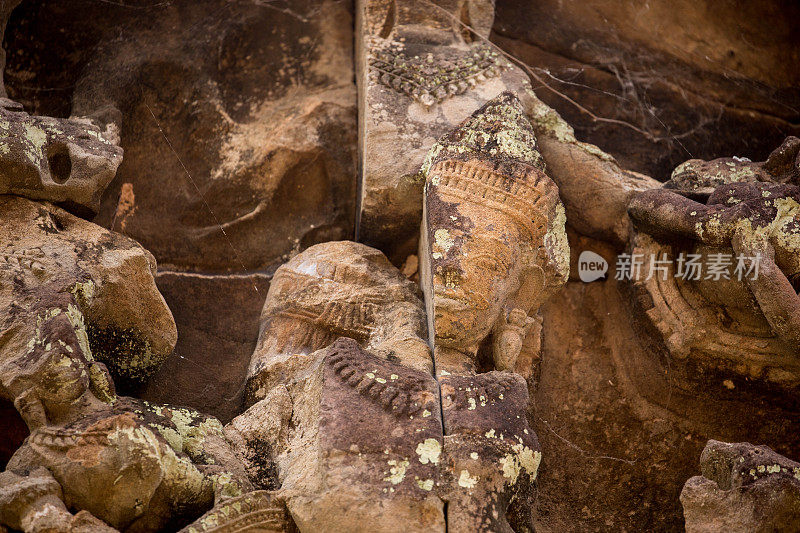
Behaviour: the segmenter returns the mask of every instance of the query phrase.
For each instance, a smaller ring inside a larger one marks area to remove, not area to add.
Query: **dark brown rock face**
[[[760,442],[791,458],[798,448],[798,412],[774,404],[779,395],[765,397],[751,391],[764,381],[730,389],[723,379],[705,382],[705,395],[698,397],[697,388],[674,373],[675,365],[659,351],[656,340],[637,321],[631,322],[628,292],[613,278],[589,284],[573,281],[544,307],[541,378],[531,399],[537,410],[533,426],[540,440],[543,460],[539,475],[537,511],[539,529],[555,531],[617,530],[682,531],[683,519],[679,498],[684,481],[697,473],[696,461],[708,439]]]
[[[148,401],[192,406],[200,411],[214,415],[225,424],[241,412],[244,389],[243,383],[259,331],[259,316],[269,288],[269,278],[266,274],[232,275],[217,274],[211,275],[163,271],[156,274],[156,283],[173,313],[178,331],[178,340],[173,355],[165,361],[142,392],[142,397]]]
[[[798,4],[781,0],[743,4],[736,2],[653,1],[645,3],[621,3],[604,0],[573,2],[515,0],[497,3],[493,40],[533,68],[536,93],[575,127],[577,136],[616,156],[624,167],[651,175],[663,181],[677,164],[691,157],[709,159],[723,155],[739,155],[762,161],[787,134],[797,134],[800,108],[800,80],[796,67],[800,52]],[[563,93],[599,117],[629,123],[594,121],[591,116],[549,90],[547,86]]]
[[[340,2],[302,2],[285,9],[254,0],[227,2],[207,0],[171,2],[154,6],[144,2],[79,13],[57,6],[31,7],[12,20],[6,42],[11,51],[8,79],[12,96],[41,106],[47,114],[69,114],[69,95],[73,113],[91,115],[102,123],[115,121],[120,125],[125,161],[105,195],[97,222],[136,238],[154,254],[161,264],[206,271],[245,270],[282,262],[284,255],[323,240],[350,238],[354,225],[356,97],[353,77],[351,8]],[[36,43],[59,40],[63,31],[82,36],[72,57],[60,49],[51,55],[64,56],[62,63],[51,66],[62,78],[40,71],[35,61],[45,56],[42,67],[54,59]],[[65,89],[61,101],[43,99],[37,92],[25,90],[32,79]],[[62,28],[54,28],[47,21],[60,18]]]

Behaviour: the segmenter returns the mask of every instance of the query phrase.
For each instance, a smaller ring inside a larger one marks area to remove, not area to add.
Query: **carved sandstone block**
[[[350,337],[377,355],[432,373],[432,360],[428,346],[423,305],[418,287],[407,279],[377,250],[358,243],[343,241],[324,243],[311,247],[279,268],[273,277],[261,317],[261,334],[250,364],[247,399],[248,405],[261,398],[267,390],[293,372],[292,365],[297,356],[305,356],[329,345],[340,336]]]
[[[634,280],[638,301],[650,323],[661,337],[687,383],[703,391],[703,382],[730,380],[730,387],[760,388],[764,392],[773,387],[793,392],[784,399],[791,404],[800,384],[800,365],[797,358],[800,326],[800,300],[795,289],[800,271],[800,189],[796,185],[754,182],[719,185],[703,204],[666,189],[656,189],[638,194],[632,199],[629,210],[637,231],[633,239],[633,251],[645,260]],[[706,267],[717,257],[729,257],[722,266],[725,275],[691,274],[686,262],[691,253]],[[648,276],[652,261],[673,258],[666,273]],[[677,276],[677,259],[683,253],[683,276]]]
[[[441,496],[442,426],[437,383],[431,374],[370,353],[362,349],[355,340],[342,338],[329,347],[307,355],[295,355],[294,373],[284,376],[281,384],[267,394],[267,398],[283,398],[291,403],[280,411],[265,409],[258,402],[233,423],[241,427],[280,427],[269,447],[275,459],[281,493],[285,494],[289,510],[300,531],[396,531],[398,523],[407,531],[445,531],[444,504]],[[290,419],[282,420],[283,413],[291,413]]]
[[[424,220],[420,248],[422,263],[421,276],[430,325],[434,330],[437,368],[453,372],[471,372],[475,370],[478,349],[490,333],[495,329],[494,366],[503,370],[512,370],[528,328],[529,315],[536,312],[542,303],[563,285],[569,273],[569,250],[565,230],[564,208],[558,197],[558,188],[546,174],[536,143],[536,137],[518,99],[510,93],[504,93],[485,105],[434,145],[421,170],[426,179]]]
[[[242,463],[225,437],[220,422],[191,410],[155,404],[116,395],[114,385],[104,365],[93,360],[86,346],[85,332],[80,311],[46,313],[37,317],[37,336],[27,350],[0,366],[0,382],[32,432],[8,463],[8,470],[23,479],[11,480],[12,485],[28,484],[27,473],[41,467],[57,482],[57,495],[68,509],[88,512],[114,527],[127,532],[149,531],[179,527],[210,508],[215,499],[238,496],[242,491],[253,490]],[[12,527],[25,518],[12,514],[21,511],[15,501],[1,501],[0,518]],[[58,504],[37,504],[30,520],[36,519],[40,511]]]
[[[424,178],[419,175],[419,169],[428,151],[436,140],[488,100],[506,90],[520,90],[528,84],[525,74],[511,65],[499,52],[484,42],[492,17],[492,4],[484,1],[456,0],[433,2],[362,0],[358,2],[358,31],[357,73],[359,87],[361,179],[358,238],[367,244],[381,248],[397,265],[415,249],[422,206],[421,198]],[[478,31],[478,37],[472,36],[461,23],[471,23]]]
[[[99,209],[101,197],[106,187],[113,178],[122,160],[122,150],[118,145],[119,141],[115,125],[110,124],[104,133],[87,119],[59,119],[48,117],[31,116],[23,111],[22,106],[4,98],[0,98],[0,194],[13,194],[37,200],[51,201],[81,216],[93,216]]]

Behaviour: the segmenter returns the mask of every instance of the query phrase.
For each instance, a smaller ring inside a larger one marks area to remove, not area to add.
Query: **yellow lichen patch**
[[[520,472],[524,469],[530,475],[531,479],[536,479],[541,458],[541,453],[533,450],[521,443],[512,446],[514,454],[508,454],[499,460],[504,477],[511,480],[512,483],[516,482]]]
[[[242,490],[238,483],[234,482],[232,476],[226,472],[216,473],[209,476],[213,484],[216,495],[217,494],[224,497],[237,497],[242,495]]]
[[[441,228],[434,231],[434,246],[438,247],[446,253],[451,249],[454,244],[454,240],[447,229]]]
[[[80,306],[86,306],[90,305],[94,297],[95,291],[95,283],[91,280],[84,282],[76,282],[69,290],[75,297]]]
[[[416,450],[420,463],[425,464],[431,463],[434,464],[438,464],[441,453],[441,445],[437,439],[429,438],[423,442],[418,444]]]
[[[27,141],[27,145],[24,150],[27,157],[33,164],[38,165],[43,156],[44,150],[47,140],[47,134],[42,128],[29,124],[24,124],[24,140]]]
[[[532,450],[528,447],[521,444],[515,444],[512,448],[516,454],[521,466],[529,473],[532,479],[536,478],[541,460],[541,452]]]
[[[757,228],[753,227],[751,220],[742,218],[737,224],[736,231],[744,243],[753,248],[757,248],[766,244],[770,239],[774,239],[777,243],[789,250],[800,251],[800,234],[793,229],[794,222],[800,218],[800,205],[792,198],[779,198],[774,200],[774,206],[777,210],[775,217],[768,223]]]
[[[557,270],[565,279],[569,276],[570,264],[570,249],[566,232],[566,218],[564,206],[560,202],[556,205],[555,212],[555,216],[548,231],[545,235],[544,240],[545,246],[555,265]]]
[[[476,476],[472,476],[468,470],[462,468],[458,481],[459,486],[465,488],[470,489],[474,488],[477,484],[480,479]]]
[[[505,457],[500,458],[500,462],[502,469],[504,477],[510,479],[512,483],[516,482],[519,475],[521,466],[519,462],[516,457],[508,453]]]
[[[76,305],[69,304],[67,310],[66,315],[75,331],[79,345],[84,354],[85,358],[90,361],[92,360],[92,352],[89,343],[88,335],[85,324],[83,315]]]
[[[410,461],[404,460],[399,461],[395,460],[390,460],[386,463],[390,466],[389,475],[383,480],[396,485],[403,481],[405,477],[406,471]]]
[[[424,480],[417,480],[417,484],[421,490],[430,491],[433,489],[434,483],[432,479],[428,479]]]

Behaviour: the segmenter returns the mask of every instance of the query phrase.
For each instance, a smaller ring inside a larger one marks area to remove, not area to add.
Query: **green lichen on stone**
[[[26,146],[24,150],[26,156],[34,165],[38,165],[44,157],[44,151],[47,141],[47,133],[40,127],[30,124],[24,124],[23,127],[24,131],[23,136],[24,141],[26,141]]]
[[[736,227],[736,233],[749,247],[757,249],[766,245],[768,241],[773,240],[785,249],[800,252],[800,234],[796,226],[795,222],[800,219],[800,205],[792,198],[776,198],[773,204],[777,211],[772,220],[765,224],[754,227],[751,220],[747,218],[739,220]]]
[[[432,167],[437,161],[450,158],[465,159],[472,155],[490,156],[495,158],[521,161],[544,170],[544,162],[538,150],[534,131],[518,99],[510,93],[505,93],[499,97],[491,101],[452,131],[440,139],[430,150],[422,166],[421,173],[427,177]]]
[[[78,304],[82,309],[90,305],[94,297],[95,291],[95,283],[91,280],[84,282],[77,282],[70,287],[69,290],[75,297]]]
[[[555,212],[555,216],[552,221],[550,227],[545,235],[544,240],[545,246],[551,256],[557,270],[565,279],[569,276],[570,264],[570,249],[566,232],[566,218],[564,206],[560,202],[556,205]]]
[[[144,340],[135,330],[128,328],[104,327],[90,323],[86,329],[88,334],[89,345],[96,359],[106,364],[114,377],[128,382],[132,384],[142,383],[154,373],[165,358],[154,354],[148,341]]]
[[[574,129],[553,109],[540,100],[531,89],[528,89],[528,96],[533,103],[528,110],[528,117],[533,125],[535,131],[540,135],[545,135],[553,138],[562,143],[574,145],[588,154],[605,161],[614,162],[613,157],[595,145],[578,141],[574,134]]]

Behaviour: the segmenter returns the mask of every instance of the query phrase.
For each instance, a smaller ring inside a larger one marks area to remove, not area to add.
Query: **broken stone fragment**
[[[512,373],[491,372],[472,376],[444,375],[439,378],[441,390],[445,434],[444,443],[443,476],[448,481],[447,500],[448,531],[460,532],[485,531],[533,531],[532,512],[536,498],[536,481],[541,455],[538,439],[527,423],[526,415],[528,399],[527,384],[522,377]]]
[[[402,365],[403,353],[393,358],[379,357],[363,350],[355,340],[342,338],[329,347],[311,354],[290,356],[295,360],[290,372],[285,373],[280,384],[265,394],[271,401],[290,402],[280,409],[268,409],[260,401],[235,420],[232,425],[250,434],[251,444],[256,433],[245,428],[281,428],[263,436],[275,460],[281,493],[285,494],[289,510],[300,531],[396,531],[400,522],[407,531],[445,531],[444,504],[439,496],[442,435],[438,386],[431,373]]]
[[[117,396],[110,376],[104,365],[93,360],[86,346],[85,331],[72,325],[77,315],[67,312],[46,312],[37,316],[37,337],[28,350],[0,365],[0,384],[4,393],[8,395],[32,432],[8,463],[8,471],[20,477],[42,466],[53,478],[58,491],[50,494],[61,499],[67,509],[86,511],[116,528],[131,533],[180,527],[210,508],[214,501],[236,496],[253,488],[245,472],[244,465],[226,439],[220,422],[189,409],[153,404],[132,398]],[[14,514],[17,504],[0,500],[0,516],[11,526],[25,518]],[[25,484],[27,477],[13,482]]]
[[[706,382],[729,380],[730,388],[755,389],[763,393],[775,386],[793,397],[800,388],[800,362],[797,357],[800,340],[800,299],[795,288],[800,272],[800,191],[796,185],[755,181],[751,183],[734,183],[718,186],[703,204],[667,189],[655,189],[636,194],[631,200],[628,211],[634,223],[633,252],[642,262],[633,282],[644,317],[659,334],[673,358],[672,371],[682,375],[683,386],[695,388],[701,394],[707,392]],[[649,277],[653,261],[668,259],[665,272]],[[707,270],[700,272],[687,266],[690,255],[696,256],[694,262]],[[709,267],[716,262],[720,275],[709,275]]]
[[[530,323],[529,316],[536,313],[541,305],[565,283],[569,272],[569,248],[566,235],[564,208],[558,197],[558,188],[546,174],[533,129],[517,97],[510,93],[503,93],[483,106],[456,128],[442,137],[431,149],[421,171],[426,180],[423,229],[420,242],[421,278],[434,338],[437,368],[453,373],[476,371],[478,349],[494,328],[496,335],[493,357],[496,369],[513,370]]]
[[[687,533],[740,532],[794,531],[800,522],[800,463],[788,459],[765,446],[757,446],[747,443],[729,443],[710,440],[703,451],[700,460],[702,475],[693,477],[684,485],[680,498],[683,508]]]
[[[190,525],[182,529],[178,533],[235,533],[243,531],[256,531],[264,533],[289,533],[298,531],[287,511],[283,499],[274,493],[267,491],[253,491],[238,497],[224,500]]]
[[[790,136],[763,162],[753,162],[746,158],[734,157],[727,157],[706,161],[695,159],[688,160],[675,168],[669,181],[665,182],[664,188],[673,190],[698,201],[705,201],[717,187],[725,184],[738,183],[770,182],[800,184],[800,139]]]
[[[43,320],[63,313],[81,341],[81,348],[88,358],[105,363],[124,386],[142,383],[172,351],[176,341],[176,330],[172,316],[154,282],[155,262],[152,255],[132,240],[80,219],[53,205],[11,196],[0,196],[0,322],[5,332],[0,354],[0,365],[25,354],[42,342],[41,325]]]
[[[23,111],[22,106],[4,98],[0,98],[0,194],[13,194],[37,200],[51,201],[78,215],[91,217],[98,211],[102,194],[115,175],[117,168],[122,161],[122,150],[118,145],[114,125],[110,124],[104,132],[87,120],[78,118],[62,119],[29,115]]]
[[[261,317],[261,334],[250,364],[248,379],[247,405],[254,403],[273,385],[280,382],[291,370],[294,360],[326,347],[340,336],[353,338],[376,355],[395,360],[402,359],[403,364],[432,373],[432,360],[428,346],[424,310],[419,288],[399,272],[380,251],[358,243],[342,241],[319,244],[311,247],[280,267],[273,277]]]

